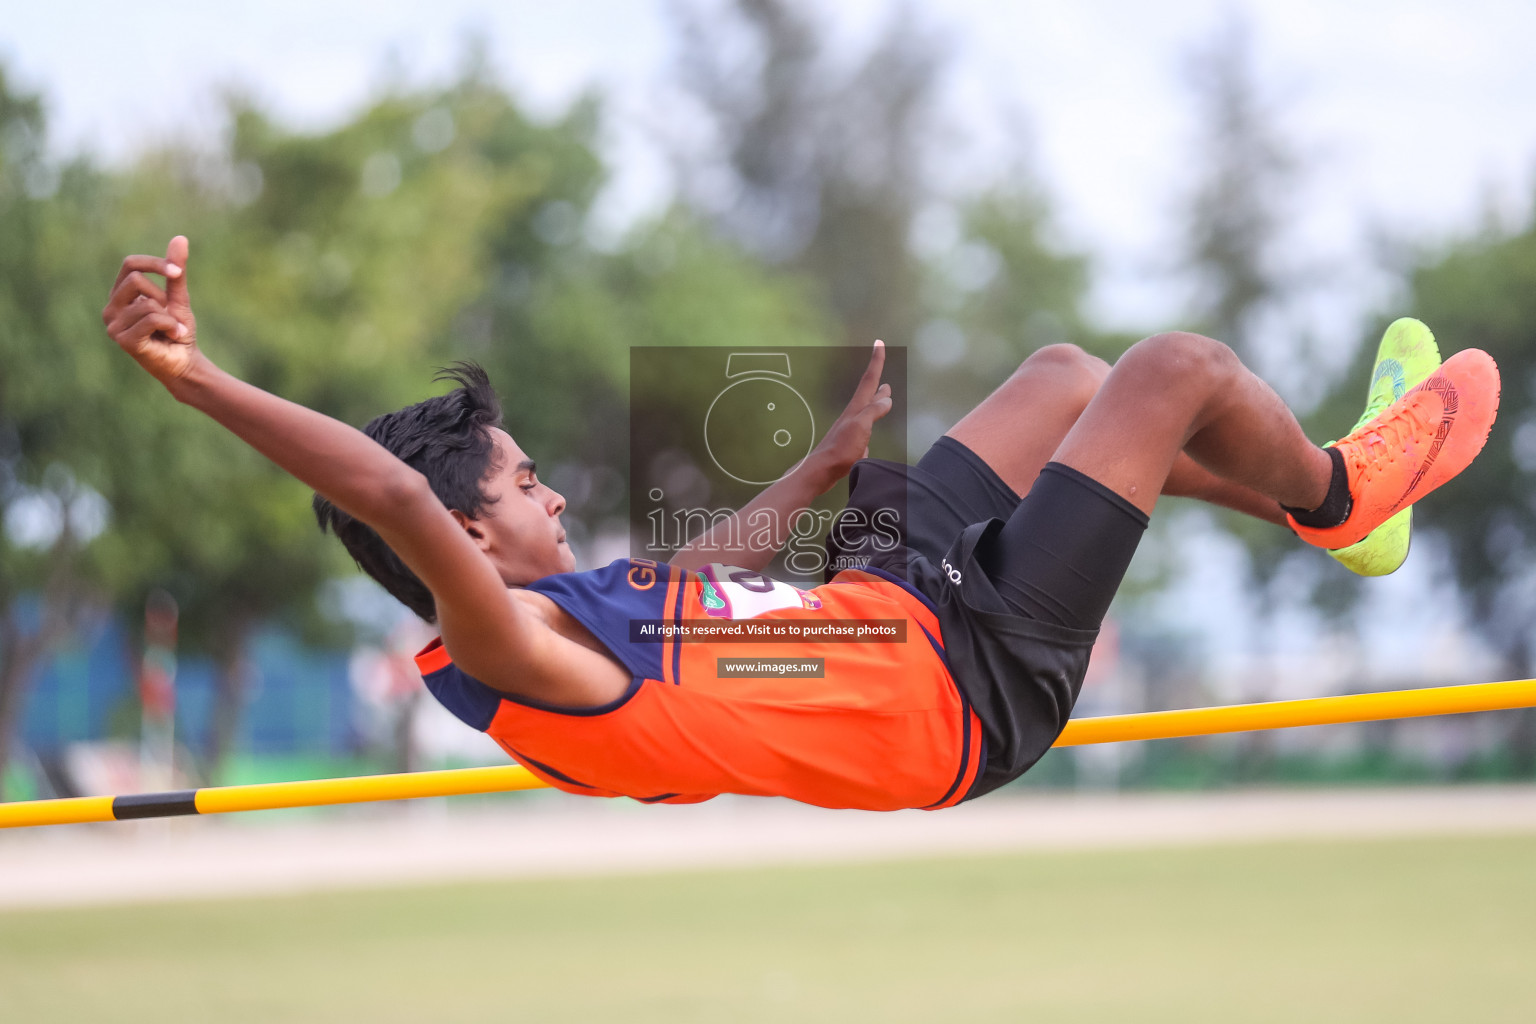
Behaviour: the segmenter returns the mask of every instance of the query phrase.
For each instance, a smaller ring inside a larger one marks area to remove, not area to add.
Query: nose
[[[549,506],[551,515],[556,516],[560,515],[566,507],[566,499],[558,492],[556,492],[551,489]]]

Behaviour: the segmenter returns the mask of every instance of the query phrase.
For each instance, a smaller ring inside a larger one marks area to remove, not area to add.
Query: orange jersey
[[[845,570],[827,584],[805,591],[749,570],[714,564],[694,573],[644,559],[619,559],[602,569],[551,576],[530,584],[584,624],[633,675],[625,695],[603,707],[562,709],[495,691],[457,669],[438,640],[416,657],[433,695],[465,722],[487,733],[516,760],[554,787],[578,794],[631,797],[648,802],[698,802],[722,793],[785,797],[820,806],[881,810],[944,807],[959,802],[974,781],[982,756],[981,724],[949,674],[935,612],[925,598],[896,577],[873,570]],[[822,675],[776,674],[788,661],[799,671],[815,671],[819,658]]]

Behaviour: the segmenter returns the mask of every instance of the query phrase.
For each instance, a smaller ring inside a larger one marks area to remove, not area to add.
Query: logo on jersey
[[[701,575],[700,579],[702,584],[701,603],[709,614],[716,615],[722,615],[727,614],[727,604],[709,580]]]
[[[631,567],[628,571],[626,578],[630,586],[639,591],[645,591],[654,586],[658,578],[657,569],[657,563],[651,560],[631,558]]]
[[[961,583],[962,578],[962,574],[959,570],[955,568],[945,558],[941,560],[941,565],[950,582],[957,585]]]

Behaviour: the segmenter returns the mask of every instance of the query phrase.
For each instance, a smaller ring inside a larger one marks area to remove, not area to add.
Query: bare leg
[[[976,547],[956,552],[962,577],[967,559],[980,568],[1001,598],[1021,616],[1077,630],[1097,630],[1116,594],[1160,493],[1193,495],[1248,511],[1272,522],[1280,519],[1279,503],[1314,509],[1326,499],[1334,468],[1329,455],[1309,442],[1282,401],[1218,342],[1192,334],[1165,334],[1138,342],[1109,370],[1098,363],[1070,393],[1064,366],[1089,358],[1071,349],[1049,355],[1057,375],[1033,374],[1034,356],[991,398],[958,425],[951,434],[997,466],[1015,488],[1028,493],[999,530],[973,536]],[[1066,394],[1089,395],[1077,414],[1058,412],[1046,419],[1038,411],[1069,406]],[[1046,441],[1066,421],[1070,421],[1056,448],[1042,456]],[[1043,468],[1053,461],[1064,466],[1059,473]]]
[[[979,455],[1020,496],[1029,490],[1044,464],[1052,458],[1112,370],[1108,363],[1072,345],[1047,346],[1028,357],[1014,374],[946,433]],[[1164,494],[1194,498],[1240,511],[1272,523],[1284,524],[1284,514],[1276,501],[1248,487],[1219,477],[1181,453],[1175,458],[1162,489]]]
[[[1162,495],[1193,498],[1211,504],[1231,509],[1280,526],[1287,526],[1286,514],[1277,501],[1241,484],[1219,477],[1194,461],[1186,453],[1181,453],[1176,459],[1162,490]]]
[[[1027,493],[1044,464],[1049,461],[1111,370],[1109,364],[1073,345],[1051,345],[1032,353],[1005,382],[945,433],[979,455],[1018,496]]]
[[[1151,337],[1133,346],[1116,364],[1054,454],[1054,459],[1087,475],[1150,514],[1183,451],[1212,474],[1284,505],[1312,509],[1324,502],[1332,476],[1332,463],[1326,452],[1308,440],[1288,408],[1270,388],[1243,366],[1231,350],[1217,341],[1194,334],[1172,333]]]

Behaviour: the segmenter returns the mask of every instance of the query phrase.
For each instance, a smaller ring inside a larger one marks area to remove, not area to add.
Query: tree
[[[922,372],[916,376],[914,403],[946,426],[956,421],[1012,373],[1027,354],[1049,344],[1073,343],[1113,361],[1132,339],[1105,334],[1092,328],[1082,314],[1089,284],[1090,260],[1055,243],[1050,204],[1043,191],[1031,185],[1029,172],[1021,168],[1005,177],[1011,184],[988,188],[959,202],[954,227],[937,233],[953,237],[947,244],[928,243],[922,295],[924,319],[916,331],[916,355]]]
[[[1446,355],[1466,346],[1486,349],[1498,362],[1503,383],[1498,421],[1481,455],[1456,481],[1424,499],[1425,522],[1448,539],[1458,581],[1471,603],[1474,620],[1505,657],[1510,676],[1527,677],[1534,669],[1532,623],[1536,618],[1536,430],[1536,409],[1528,383],[1536,358],[1536,213],[1523,225],[1509,230],[1492,225],[1441,247],[1409,256],[1405,275],[1408,294],[1407,309],[1434,330]]]
[[[504,93],[474,68],[448,89],[385,96],[331,133],[307,134],[287,130],[237,98],[232,104],[228,148],[209,154],[178,146],[147,156],[126,178],[119,237],[128,251],[157,245],[178,230],[193,239],[189,278],[206,346],[215,359],[256,385],[355,424],[423,397],[435,367],[491,346],[461,314],[490,281],[506,280],[510,260],[524,258],[531,279],[543,276],[538,257],[524,254],[541,216],[568,197],[589,196],[599,168],[580,117],[546,126],[531,123]],[[323,636],[325,619],[313,615],[319,590],[341,567],[340,549],[316,530],[304,489],[233,438],[164,400],[145,420],[122,427],[126,453],[113,469],[112,492],[121,527],[113,536],[114,550],[142,574],[151,563],[184,609],[184,643],[213,654],[218,666],[213,718],[204,751],[206,774],[215,779],[236,739],[248,685],[247,648],[253,628],[272,619],[286,620],[312,637]]]
[[[876,337],[914,349],[909,456],[920,457],[923,447],[996,387],[1030,352],[1044,344],[1071,340],[1113,357],[1124,347],[1124,339],[1100,336],[1082,318],[1089,262],[1056,241],[1049,198],[1022,155],[991,176],[944,188],[940,157],[962,147],[940,100],[949,54],[942,31],[904,4],[896,7],[872,44],[850,59],[829,49],[819,23],[793,0],[740,0],[706,15],[682,8],[678,75],[712,127],[713,148],[685,154],[679,165],[682,203],[708,221],[720,235],[802,280],[841,327],[842,341],[863,346]]]
[[[509,425],[531,450],[553,455],[552,479],[599,481],[622,473],[627,346],[634,343],[677,344],[712,338],[826,340],[830,331],[798,283],[772,275],[680,214],[642,226],[612,254],[587,245],[583,226],[605,172],[593,144],[600,110],[587,98],[551,122],[535,122],[472,60],[458,81],[445,88],[388,93],[333,132],[294,133],[237,96],[230,99],[230,133],[215,147],[167,144],[114,173],[71,164],[50,194],[41,195],[41,114],[35,101],[8,99],[0,112],[23,125],[4,134],[0,215],[0,512],[70,497],[79,508],[66,527],[107,510],[87,548],[79,529],[56,531],[42,551],[36,527],[0,534],[0,737],[13,736],[29,671],[71,630],[66,610],[89,602],[137,616],[147,590],[164,587],[179,600],[184,650],[213,655],[220,670],[213,721],[203,747],[204,775],[214,780],[239,734],[250,632],[260,624],[283,621],[313,640],[345,639],[317,606],[326,582],[349,571],[340,547],[317,532],[303,488],[137,374],[103,336],[97,314],[124,253],[157,250],[177,231],[192,238],[189,278],[204,343],[217,361],[259,386],[357,424],[426,396],[435,367],[466,356],[486,363],[505,396]],[[589,525],[623,508],[623,487],[568,488]],[[43,601],[46,632],[27,626],[28,594]]]
[[[922,271],[908,244],[913,220],[929,190],[930,153],[940,138],[936,88],[946,56],[941,41],[908,7],[897,8],[878,40],[851,70],[843,70],[824,46],[818,24],[791,0],[741,0],[708,16],[681,7],[678,75],[713,127],[719,160],[690,153],[679,164],[683,199],[727,236],[769,261],[807,275],[822,292],[848,343],[867,344],[876,336],[897,344],[910,343],[918,323]]]
[[[80,346],[78,338],[101,327],[90,299],[99,289],[99,266],[79,240],[96,238],[105,201],[103,181],[85,163],[59,164],[46,157],[44,115],[40,99],[14,88],[0,66],[0,795],[30,680],[40,663],[70,636],[83,617],[99,605],[92,541],[109,524],[110,504],[103,498],[97,445],[111,421],[102,412],[113,403],[114,380],[105,352]]]
[[[1249,365],[1265,371],[1269,362],[1258,347],[1260,318],[1291,298],[1299,281],[1281,260],[1299,182],[1300,163],[1294,146],[1279,128],[1280,110],[1254,76],[1255,49],[1249,25],[1233,16],[1202,46],[1193,51],[1186,67],[1198,115],[1198,138],[1187,164],[1195,169],[1191,188],[1182,200],[1183,264],[1196,283],[1195,317],[1211,334],[1233,346]]]
[[[1256,72],[1258,49],[1249,20],[1233,13],[1188,54],[1184,69],[1196,116],[1196,138],[1181,163],[1190,169],[1188,189],[1179,197],[1179,267],[1193,285],[1190,326],[1230,344],[1246,364],[1297,406],[1319,401],[1319,373],[1295,310],[1307,289],[1323,278],[1314,256],[1296,258],[1291,228],[1300,208],[1305,176],[1302,150],[1285,129],[1286,106]],[[1261,608],[1273,612],[1283,601],[1338,600],[1354,591],[1346,586],[1321,596],[1311,593],[1325,564],[1296,548],[1288,533],[1236,514],[1221,514],[1219,527],[1240,540],[1247,551]],[[1355,395],[1355,378],[1351,378],[1347,394]],[[1338,429],[1331,421],[1323,429]]]

